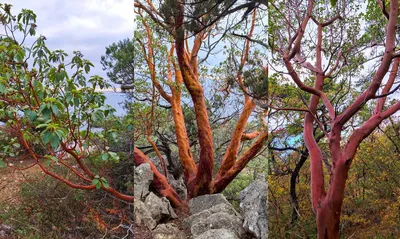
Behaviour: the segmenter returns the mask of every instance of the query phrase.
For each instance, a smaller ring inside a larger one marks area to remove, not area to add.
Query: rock
[[[143,202],[139,200],[135,200],[134,203],[134,220],[136,224],[137,225],[146,227],[151,230],[155,228],[157,224],[155,220],[153,219],[149,210]]]
[[[144,203],[149,210],[153,219],[155,219],[157,223],[158,222],[170,219],[171,218],[175,219],[177,216],[174,211],[169,201],[165,197],[161,198],[157,197],[154,193],[150,192],[150,193],[146,198]]]
[[[267,206],[268,184],[262,179],[258,179],[252,183],[242,191],[239,194],[240,206],[244,220],[243,227],[245,228],[258,239],[264,239],[268,238],[268,223]]]
[[[183,176],[179,177],[176,181],[172,175],[173,174],[168,174],[168,181],[170,185],[177,193],[182,200],[186,200],[187,198],[187,189],[184,180]]]
[[[222,239],[239,239],[235,234],[235,233],[229,230],[225,229],[214,229],[207,231],[196,237],[193,239],[217,239],[215,238]]]
[[[189,206],[191,214],[195,214],[199,212],[210,208],[219,204],[227,204],[228,206],[232,206],[222,194],[207,194],[209,195],[198,196],[200,197],[192,198],[189,202]]]
[[[4,224],[0,224],[0,238],[13,238],[11,237],[13,228],[11,226]]]
[[[243,238],[245,232],[242,226],[242,221],[238,217],[229,214],[225,212],[219,212],[210,215],[210,216],[195,221],[197,222],[192,224],[190,229],[193,236],[198,236],[203,233],[209,230],[216,229],[227,229],[235,233],[239,238]],[[218,237],[213,237],[216,238]]]
[[[186,238],[183,236],[183,234],[176,225],[172,223],[167,223],[169,224],[160,224],[153,230],[152,234],[154,239],[182,239]]]
[[[192,224],[196,224],[199,220],[204,219],[215,213],[222,212],[228,213],[230,215],[235,216],[241,219],[241,217],[239,213],[230,205],[229,205],[222,203],[205,210],[202,211],[192,215],[184,220],[184,225],[189,228],[190,228]]]
[[[146,163],[144,163],[135,168],[134,173],[134,194],[135,198],[142,199],[144,199],[149,192],[149,187],[151,183],[153,180],[153,172],[151,171],[150,164]]]

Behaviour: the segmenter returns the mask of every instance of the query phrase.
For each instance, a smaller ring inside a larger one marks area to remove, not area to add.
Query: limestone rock
[[[135,198],[140,199],[144,199],[149,192],[149,187],[151,183],[153,180],[153,172],[151,171],[150,164],[146,163],[144,163],[135,168],[134,173],[134,194]]]
[[[161,198],[157,197],[154,193],[150,192],[148,196],[146,198],[144,203],[149,210],[153,219],[157,222],[163,221],[172,218],[177,218],[177,216],[174,211],[169,201],[165,197]]]
[[[186,200],[187,198],[187,189],[184,180],[183,176],[179,177],[179,179],[173,179],[175,178],[171,175],[173,174],[168,174],[168,181],[170,185],[177,193],[182,200]]]
[[[267,201],[268,189],[268,184],[262,179],[258,179],[251,184],[239,193],[240,206],[244,220],[243,227],[245,228],[258,239],[268,239],[268,222],[267,207],[268,199]]]
[[[194,198],[192,198],[189,202],[189,206],[191,214],[195,214],[202,211],[210,208],[219,204],[226,204],[230,206],[231,205],[227,200],[222,194],[207,194],[209,195],[204,195]]]
[[[155,220],[153,219],[149,210],[143,202],[139,200],[135,200],[134,203],[134,220],[136,224],[137,225],[146,227],[151,230],[155,228],[157,224]]]
[[[242,227],[242,221],[237,217],[229,214],[225,212],[220,212],[212,214],[210,216],[201,219],[192,224],[191,229],[191,231],[192,235],[196,237],[205,232],[214,229],[226,229],[233,232],[240,238],[241,238],[245,235],[245,231]]]
[[[185,237],[183,235],[183,234],[176,225],[172,223],[167,223],[169,224],[160,224],[153,230],[152,234],[154,239],[185,239]]]
[[[222,239],[239,239],[235,234],[235,233],[229,230],[225,229],[214,229],[207,231],[196,237],[193,239],[217,239],[215,238]]]
[[[192,224],[196,224],[199,220],[205,219],[210,216],[210,215],[215,213],[224,212],[237,217],[241,219],[241,217],[239,213],[230,205],[223,203],[222,203],[205,210],[204,210],[192,215],[184,220],[184,223],[186,227],[190,228]]]

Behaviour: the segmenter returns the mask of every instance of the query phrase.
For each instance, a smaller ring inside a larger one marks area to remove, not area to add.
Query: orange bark
[[[247,133],[244,133],[241,138],[242,141],[251,140],[255,138],[260,135],[260,132],[258,131],[254,131],[250,133],[245,134]]]
[[[177,17],[176,15],[175,20],[177,26],[175,39],[176,43],[176,52],[179,66],[181,71],[184,84],[188,90],[193,102],[196,116],[196,122],[198,130],[198,135],[200,150],[200,158],[195,179],[186,186],[188,186],[189,198],[199,195],[211,193],[210,192],[212,185],[212,178],[214,163],[214,155],[212,135],[210,124],[208,118],[207,108],[205,102],[204,92],[196,74],[197,70],[193,70],[190,65],[187,52],[185,52],[185,37],[183,26],[184,13],[182,4],[179,4]],[[195,45],[203,39],[200,38],[196,38]]]
[[[255,107],[255,105],[254,101],[250,99],[246,101],[243,111],[238,121],[234,131],[229,145],[223,158],[222,163],[219,169],[218,173],[215,180],[219,180],[235,163],[241,141],[242,136],[246,126],[247,121],[253,111]]]
[[[264,145],[264,144],[268,138],[268,130],[266,129],[258,138],[248,150],[235,162],[234,166],[221,177],[217,180],[215,181],[214,186],[213,193],[219,193],[223,191],[229,184],[245,167],[260,151]]]
[[[173,118],[175,126],[175,132],[176,134],[180,161],[183,167],[184,171],[185,180],[187,183],[193,180],[197,172],[197,168],[193,160],[190,147],[185,124],[183,112],[181,105],[181,91],[171,84],[172,98],[171,102]],[[183,81],[181,73],[178,69],[175,73],[176,75],[176,81],[177,85],[182,85]]]

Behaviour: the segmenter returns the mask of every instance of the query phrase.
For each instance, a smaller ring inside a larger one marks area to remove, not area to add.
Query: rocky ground
[[[153,175],[148,164],[143,164],[135,168],[135,184],[134,221],[135,225],[134,234],[136,239],[202,239],[213,239],[217,238],[222,239],[248,239],[252,238],[263,239],[267,239],[267,184],[264,178],[259,179],[251,184],[239,194],[241,212],[237,212],[222,194],[205,195],[194,198],[189,201],[189,211],[182,211],[174,210],[167,199],[158,196],[149,190],[149,185],[153,179]]]

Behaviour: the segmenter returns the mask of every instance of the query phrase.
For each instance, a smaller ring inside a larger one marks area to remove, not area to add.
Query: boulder
[[[156,239],[185,239],[185,237],[183,235],[183,234],[176,225],[172,223],[167,223],[169,224],[159,224],[152,232],[153,238]]]
[[[239,239],[235,234],[235,233],[229,230],[225,229],[214,229],[207,231],[196,237],[193,239],[217,239],[215,238],[222,239]]]
[[[194,198],[192,198],[189,202],[189,206],[191,214],[195,214],[202,211],[210,208],[219,204],[227,204],[228,206],[232,206],[222,194],[207,194],[209,195],[204,195]]]
[[[164,221],[165,221],[171,218],[173,219],[177,218],[177,216],[174,211],[169,201],[165,197],[161,198],[157,197],[154,193],[150,192],[148,196],[146,198],[144,203],[149,210],[153,219],[157,222]]]
[[[147,227],[150,231],[151,230],[155,228],[157,224],[155,220],[153,219],[149,210],[143,202],[139,200],[135,200],[134,203],[134,220],[136,224],[136,225],[141,226]]]
[[[208,217],[212,214],[220,212],[228,213],[230,215],[235,216],[241,219],[241,217],[239,213],[230,205],[224,204],[226,203],[222,203],[197,213],[190,216],[184,220],[184,225],[189,228],[190,228],[192,224],[195,224],[200,220],[206,219]]]
[[[217,212],[219,213],[214,213],[207,217],[196,220],[196,222],[192,224],[190,229],[193,236],[198,236],[207,231],[214,229],[226,229],[232,232],[241,239],[245,235],[245,231],[242,227],[242,221],[237,217],[233,215],[229,214],[225,212]]]
[[[248,231],[258,239],[264,239],[268,238],[268,226],[267,205],[268,185],[265,179],[258,179],[252,183],[242,191],[239,194],[240,206],[244,220],[243,225]]]
[[[150,164],[146,163],[144,163],[135,168],[134,173],[134,194],[135,198],[140,199],[144,199],[149,192],[149,187],[151,183],[153,180],[153,172],[151,171]]]

